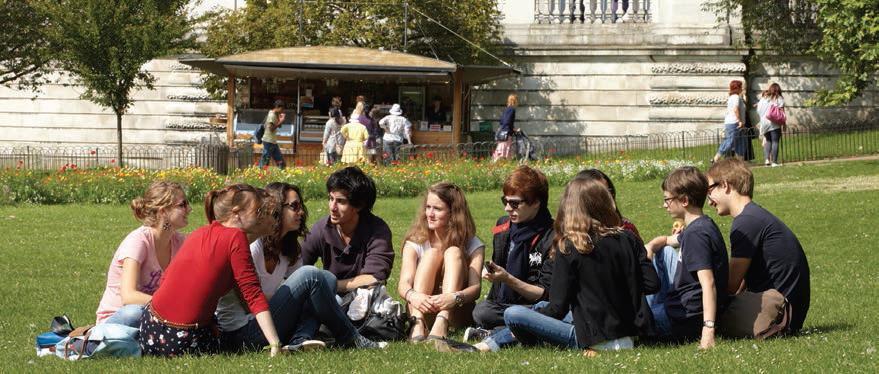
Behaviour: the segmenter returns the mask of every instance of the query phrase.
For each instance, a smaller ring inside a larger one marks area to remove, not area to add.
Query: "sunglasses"
[[[519,208],[519,207],[524,201],[520,199],[508,199],[504,196],[501,197],[501,202],[504,207],[508,205],[514,210]]]
[[[668,197],[663,199],[663,203],[666,205],[669,205],[673,200],[677,198],[678,197]]]
[[[303,206],[301,202],[302,201],[293,201],[293,202],[282,204],[282,207],[288,208],[295,212],[299,212],[302,211]]]

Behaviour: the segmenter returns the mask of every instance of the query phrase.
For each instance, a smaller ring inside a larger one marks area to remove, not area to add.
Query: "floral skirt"
[[[190,354],[211,354],[219,351],[219,342],[213,326],[204,326],[192,327],[172,326],[166,321],[154,314],[151,307],[144,311],[141,318],[139,340],[143,355],[173,357]]]

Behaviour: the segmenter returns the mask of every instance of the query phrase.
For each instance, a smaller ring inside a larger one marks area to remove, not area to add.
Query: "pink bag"
[[[773,104],[770,107],[767,112],[766,117],[768,120],[775,124],[782,125],[782,126],[786,124],[786,115],[783,108]]]

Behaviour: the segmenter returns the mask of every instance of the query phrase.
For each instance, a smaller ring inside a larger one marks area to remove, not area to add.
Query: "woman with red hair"
[[[727,111],[724,122],[724,138],[719,147],[716,154],[711,162],[715,162],[719,160],[734,149],[737,131],[744,127],[744,116],[746,113],[745,104],[741,97],[743,88],[742,81],[734,80],[729,83],[729,96],[727,102]]]

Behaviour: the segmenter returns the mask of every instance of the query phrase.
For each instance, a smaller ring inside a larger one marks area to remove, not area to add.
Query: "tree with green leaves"
[[[22,89],[35,89],[42,83],[50,61],[50,50],[49,43],[45,33],[47,22],[46,18],[34,8],[29,0],[0,0],[0,29],[4,30],[3,36],[0,40],[0,85]]]
[[[286,0],[264,1],[248,1],[247,6],[234,11],[228,10],[216,13],[208,24],[205,41],[200,49],[207,56],[216,57],[256,50],[309,45],[350,46],[403,51],[463,64],[468,63],[498,64],[496,60],[479,50],[474,44],[493,53],[498,51],[500,43],[501,30],[497,0],[432,0],[410,1],[342,1],[320,0],[314,1]],[[206,76],[205,87],[211,93],[224,94],[225,85],[222,77]],[[469,43],[453,34],[450,29],[474,43]]]
[[[810,103],[814,105],[840,105],[850,102],[862,94],[867,87],[876,83],[879,72],[879,0],[708,0],[704,6],[726,19],[731,15],[741,16],[746,43],[757,52],[757,57],[771,60],[780,56],[810,55],[830,64],[840,72],[834,88],[819,91]]]
[[[39,10],[46,15],[49,25],[46,29],[47,36],[56,49],[51,51],[54,60],[60,68],[85,90],[81,97],[112,110],[116,116],[118,159],[122,166],[122,117],[133,103],[131,96],[133,90],[140,88],[153,89],[155,77],[143,69],[143,65],[156,58],[182,52],[193,44],[192,27],[193,21],[187,13],[188,0],[34,0]]]

